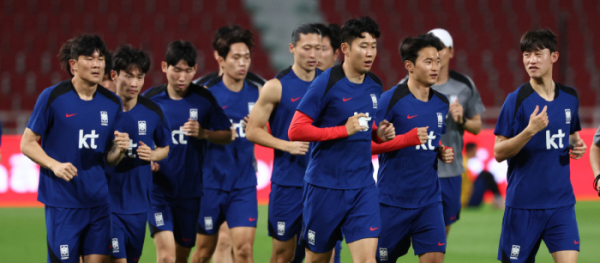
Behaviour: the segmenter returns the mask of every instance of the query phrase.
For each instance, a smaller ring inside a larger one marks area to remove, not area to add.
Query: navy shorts
[[[378,193],[375,184],[365,187],[357,189],[333,189],[320,187],[306,183],[304,191],[303,226],[299,243],[315,253],[323,253],[331,251],[336,245],[336,242],[344,237],[348,243],[367,238],[377,238],[380,233],[381,223],[379,209]]]
[[[519,209],[506,207],[503,222],[498,254],[498,260],[505,262],[534,262],[538,250],[543,239],[550,253],[567,250],[580,251],[580,241],[577,222],[575,214],[574,205],[570,205],[552,209]]]
[[[195,245],[196,235],[196,226],[198,219],[201,201],[201,197],[181,199],[175,199],[166,197],[152,192],[151,197],[152,207],[148,215],[148,222],[152,238],[157,233],[161,231],[169,231],[173,232],[176,243],[183,247],[190,248]]]
[[[462,176],[454,176],[456,177],[443,178],[439,178],[441,188],[444,220],[446,226],[451,225],[459,219],[462,205],[461,201],[462,181]]]
[[[146,232],[145,228],[148,217],[147,213],[129,214],[125,214],[111,213],[112,225],[112,237],[111,241],[112,255],[115,258],[126,258],[128,262],[138,262],[141,256]]]
[[[48,262],[79,262],[79,257],[85,255],[99,254],[102,255],[110,255],[111,224],[109,208],[107,204],[92,208],[63,208],[59,207],[45,206],[45,216],[47,232]]]
[[[420,208],[409,209],[381,204],[380,209],[381,213],[382,227],[381,235],[378,242],[377,260],[380,262],[396,262],[397,259],[407,253],[412,243],[415,255],[419,255],[431,252],[438,252],[445,253],[446,247],[446,235],[443,217],[442,204],[437,202]]]
[[[255,186],[251,186],[243,189],[235,189],[231,191],[226,191],[215,189],[204,189],[204,194],[196,228],[197,233],[205,235],[212,235],[217,234],[222,223],[226,221],[229,228],[242,227],[256,227],[258,215],[257,198],[257,191]]]
[[[269,198],[268,217],[268,235],[280,241],[287,241],[297,236],[299,236],[302,228],[302,222],[303,202],[302,197],[303,191],[303,187],[287,186],[278,185],[272,182]]]

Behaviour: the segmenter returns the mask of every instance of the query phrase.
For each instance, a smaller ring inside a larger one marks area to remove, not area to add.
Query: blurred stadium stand
[[[217,65],[212,56],[211,40],[216,29],[229,23],[235,23],[251,29],[255,34],[256,47],[253,51],[252,71],[269,79],[292,58],[285,50],[292,28],[301,22],[325,22],[342,24],[349,18],[365,15],[373,17],[380,25],[382,32],[380,48],[373,71],[383,79],[387,90],[405,76],[397,46],[404,37],[419,34],[437,27],[446,28],[454,37],[455,53],[451,68],[471,76],[477,86],[488,109],[484,114],[484,127],[493,127],[505,96],[528,79],[522,64],[518,42],[525,30],[543,27],[550,28],[559,35],[560,62],[554,67],[555,81],[578,88],[581,104],[580,113],[584,126],[600,125],[600,110],[596,106],[600,97],[600,52],[594,48],[600,45],[600,1],[586,0],[397,0],[287,0],[285,5],[273,0],[126,0],[119,1],[99,0],[0,0],[0,116],[6,133],[21,133],[38,96],[43,89],[69,77],[60,68],[56,55],[62,43],[76,34],[84,33],[96,33],[102,36],[112,51],[122,44],[129,44],[149,51],[153,64],[144,88],[166,82],[160,67],[168,43],[174,40],[183,39],[192,41],[199,51],[199,65],[198,76],[216,70]]]

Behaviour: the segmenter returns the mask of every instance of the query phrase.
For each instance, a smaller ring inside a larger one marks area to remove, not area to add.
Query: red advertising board
[[[32,162],[20,152],[20,135],[4,135],[2,139],[0,169],[0,207],[10,207],[43,206],[37,200],[37,188],[39,180],[39,166]],[[479,149],[476,158],[471,159],[468,163],[469,168],[474,174],[478,174],[481,170],[486,170],[492,173],[502,188],[506,188],[506,163],[497,163],[493,157],[494,136],[492,130],[484,130],[477,136],[465,134],[465,142],[473,142],[477,144]],[[579,160],[571,160],[571,179],[577,200],[592,199],[600,199],[592,188],[593,174],[590,167],[588,152]],[[273,150],[261,147],[256,147],[256,155],[258,167],[257,178],[258,197],[259,203],[264,204],[268,203],[270,188],[270,178],[273,162]],[[595,129],[585,129],[579,133],[588,146],[592,144]],[[375,168],[378,168],[376,156],[373,160]]]

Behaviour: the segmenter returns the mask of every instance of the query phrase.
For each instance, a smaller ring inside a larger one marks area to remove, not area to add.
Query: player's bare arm
[[[246,130],[246,135],[248,140],[259,145],[279,150],[288,152],[295,155],[305,155],[308,150],[309,142],[291,141],[282,140],[273,136],[265,129],[270,116],[277,104],[280,102],[282,90],[281,82],[277,79],[272,79],[265,84],[260,92],[259,98],[252,110]]]
[[[536,106],[535,111],[531,114],[528,126],[520,133],[516,136],[511,138],[504,137],[506,136],[497,135],[494,147],[494,151],[495,159],[500,162],[515,156],[527,143],[533,136],[547,127],[548,123],[547,106],[545,106],[540,113],[539,106]]]
[[[69,162],[61,163],[50,157],[46,153],[42,148],[38,142],[41,138],[41,135],[37,134],[28,128],[26,128],[21,140],[20,149],[21,147],[21,152],[29,158],[34,162],[38,164],[42,167],[53,171],[56,176],[66,181],[70,181],[73,177],[77,176],[77,168]]]
[[[130,145],[130,141],[128,133],[122,133],[118,131],[114,132],[115,137],[111,150],[107,153],[106,157],[106,161],[109,166],[115,166],[124,158],[126,153],[129,149]]]
[[[573,159],[580,159],[585,153],[587,149],[587,147],[585,143],[580,137],[578,132],[575,132],[569,136],[569,141],[570,157]]]
[[[449,106],[449,112],[455,122],[465,130],[473,134],[477,135],[481,131],[482,125],[481,118],[480,114],[478,114],[469,119],[464,117],[464,108],[457,100]]]
[[[213,143],[224,145],[231,143],[232,139],[232,130],[226,130],[212,131],[207,129],[203,129],[197,121],[189,119],[183,126],[183,130],[186,134],[188,136],[194,137],[198,139],[203,139]]]
[[[169,146],[159,147],[157,147],[153,150],[147,145],[141,141],[140,140],[139,145],[139,146],[137,150],[137,154],[140,159],[145,161],[150,162],[160,161],[164,159],[168,156],[169,148]]]
[[[594,187],[598,192],[598,193],[600,197],[600,188],[599,190],[598,185],[600,178],[600,147],[594,143],[593,142],[590,148],[590,162],[593,173],[594,178],[595,177],[593,185]]]

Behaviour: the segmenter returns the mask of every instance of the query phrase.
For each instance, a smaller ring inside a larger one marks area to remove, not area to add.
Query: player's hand
[[[442,145],[439,150],[440,154],[440,158],[444,163],[449,164],[453,162],[455,156],[453,148]]]
[[[151,166],[152,172],[158,172],[160,170],[160,166],[157,162],[151,161]]]
[[[309,146],[309,142],[295,141],[290,141],[288,144],[286,151],[293,155],[304,155],[308,152]]]
[[[395,138],[396,135],[395,128],[392,123],[391,123],[386,120],[384,120],[379,123],[379,126],[377,130],[377,134],[380,139],[385,142],[389,141]]]
[[[130,147],[130,139],[128,133],[122,133],[118,131],[115,131],[114,134],[115,136],[114,143],[119,151],[122,153],[124,153],[128,151]]]
[[[428,126],[424,127],[417,128],[417,134],[421,143],[422,144],[426,143],[429,139],[428,132]]]
[[[531,132],[533,132],[534,135],[546,128],[549,122],[548,116],[547,113],[547,106],[544,106],[543,110],[539,113],[539,106],[536,106],[535,110],[534,111],[530,116],[530,120],[527,128],[529,128]]]
[[[51,169],[56,176],[68,182],[73,179],[73,177],[77,176],[77,168],[69,162],[65,163],[59,163],[51,168]]]
[[[242,128],[245,132],[246,128],[246,127],[249,121],[249,116],[245,116],[243,120],[240,123],[242,127]]]
[[[570,153],[569,153],[571,158],[576,160],[581,158],[584,154],[587,149],[587,147],[585,143],[582,139],[578,139],[577,141],[571,149],[570,148]]]
[[[345,125],[347,132],[348,136],[354,135],[355,134],[360,131],[363,131],[368,130],[368,126],[361,126],[359,120],[359,118],[369,118],[366,114],[362,113],[349,117]]]
[[[464,108],[463,107],[458,101],[458,98],[455,102],[450,105],[449,110],[450,113],[453,119],[457,124],[462,125],[463,123]]]
[[[140,159],[149,162],[153,160],[152,155],[153,152],[151,148],[141,141],[140,140],[137,150],[137,154],[139,158]]]
[[[204,130],[196,120],[187,119],[189,121],[185,123],[182,129],[182,131],[184,131],[187,136],[194,137],[200,139],[205,139],[204,137],[205,135]]]
[[[237,138],[237,134],[236,129],[235,130],[233,123],[231,127],[230,126],[231,133],[231,137],[232,137],[231,141],[233,141]]]

